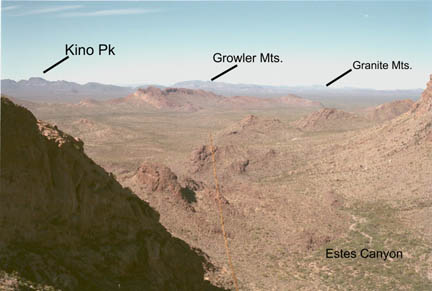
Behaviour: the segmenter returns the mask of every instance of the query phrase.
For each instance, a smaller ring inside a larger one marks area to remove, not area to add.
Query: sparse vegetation
[[[112,111],[108,108],[78,107],[75,111],[64,105],[50,105],[34,107],[37,118],[47,119],[73,135],[83,139],[85,152],[159,212],[161,223],[174,235],[206,253],[215,267],[206,275],[215,285],[233,288],[225,253],[216,204],[207,141],[208,131],[217,132],[215,141],[217,166],[222,195],[226,200],[223,206],[226,230],[241,290],[430,290],[432,277],[432,232],[430,228],[432,160],[431,151],[432,142],[428,141],[430,114],[429,98],[407,114],[381,124],[356,118],[345,118],[341,127],[336,119],[329,128],[319,128],[306,132],[295,128],[291,122],[311,112],[305,108],[275,108],[223,111],[216,109],[193,112],[157,112],[134,109]],[[194,209],[184,207],[176,197],[163,189],[152,191],[136,182],[137,169],[144,160],[150,160],[168,166],[177,177],[182,196]],[[325,251],[328,247],[358,251],[365,247],[378,250],[403,250],[403,260],[339,259],[325,259]],[[193,188],[186,187],[186,180],[190,184]]]

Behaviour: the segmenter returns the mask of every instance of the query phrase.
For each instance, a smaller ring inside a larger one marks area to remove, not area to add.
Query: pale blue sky
[[[380,2],[218,2],[76,2],[72,1],[52,2],[2,1],[2,78],[21,79],[38,76],[51,80],[61,79],[83,83],[91,81],[116,84],[154,83],[167,85],[183,80],[208,80],[231,65],[212,63],[212,53],[219,52],[229,54],[271,52],[279,54],[283,60],[283,64],[240,64],[238,68],[218,80],[226,82],[278,85],[322,85],[351,67],[353,60],[370,61],[385,61],[400,60],[409,62],[414,69],[407,71],[355,71],[333,85],[337,87],[351,86],[383,89],[388,88],[422,88],[432,72],[432,1]],[[75,56],[46,74],[42,74],[43,70],[64,57],[65,43],[86,46],[109,42],[115,46],[116,56]]]

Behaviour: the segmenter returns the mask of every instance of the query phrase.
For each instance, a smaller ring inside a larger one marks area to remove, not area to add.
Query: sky
[[[337,1],[302,2],[296,1],[262,2],[258,1],[226,2],[218,1],[210,2],[196,1],[192,2],[110,1],[62,1],[2,1],[1,22],[1,77],[17,80],[40,77],[50,80],[66,80],[80,83],[95,82],[111,84],[156,84],[167,85],[186,80],[208,80],[234,64],[213,62],[213,54],[218,52],[224,54],[250,54],[271,53],[278,54],[284,62],[275,64],[241,64],[236,68],[217,80],[222,82],[270,85],[297,86],[323,85],[351,68],[354,61],[369,62],[384,62],[401,61],[408,62],[413,69],[403,71],[395,70],[355,70],[332,85],[332,87],[353,87],[383,89],[423,88],[432,72],[432,1],[401,1],[395,2]],[[96,47],[101,43],[114,45],[115,56],[73,56],[44,75],[43,70],[65,57],[65,44]]]

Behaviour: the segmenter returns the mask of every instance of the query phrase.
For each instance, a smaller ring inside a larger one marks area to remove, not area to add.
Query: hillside
[[[383,121],[390,120],[410,110],[415,101],[408,99],[403,100],[399,100],[379,105],[380,106],[365,109],[364,114],[367,119],[380,122]]]
[[[113,172],[124,187],[129,187],[143,200],[160,213],[160,222],[172,234],[206,253],[216,269],[205,275],[214,285],[232,288],[215,198],[213,171],[208,135],[213,132],[217,174],[221,188],[226,229],[236,272],[241,290],[392,290],[395,285],[407,290],[430,290],[431,250],[432,233],[430,228],[432,159],[431,152],[431,83],[409,111],[388,121],[378,122],[350,119],[358,115],[347,112],[335,113],[336,120],[318,119],[332,126],[324,129],[300,130],[292,126],[291,122],[312,111],[306,109],[268,108],[248,110],[199,110],[195,112],[180,112],[170,109],[146,111],[138,106],[108,105],[128,110],[102,111],[100,104],[71,106],[62,112],[53,106],[51,111],[35,111],[36,115],[57,124],[85,141],[86,153],[106,169]],[[403,260],[325,259],[326,248],[355,250],[359,252],[363,248],[378,250],[403,250]]]
[[[0,289],[75,290],[220,290],[205,281],[203,265],[212,268],[203,256],[199,255],[184,242],[171,236],[159,222],[159,214],[129,190],[121,186],[113,177],[84,154],[83,142],[61,131],[57,127],[38,120],[26,109],[16,105],[6,98],[1,99],[2,137],[0,227]]]
[[[422,145],[428,145],[432,139],[432,74],[426,88],[421,95],[420,99],[412,105],[410,110],[387,122],[368,131],[363,132],[359,137],[363,146],[369,146],[377,148],[369,153],[375,152],[381,148],[385,151],[387,155],[391,156],[397,153],[412,150],[417,146]]]
[[[320,110],[312,113],[292,123],[293,126],[299,129],[306,131],[313,131],[343,129],[348,129],[355,128],[362,125],[366,122],[363,118],[355,114],[332,108],[324,108]]]
[[[235,135],[248,134],[250,139],[250,136],[253,132],[258,133],[267,134],[272,131],[283,128],[282,122],[278,119],[272,118],[274,119],[265,119],[261,117],[254,115],[248,115],[239,121],[234,123],[230,126],[223,130],[220,134],[223,135]]]

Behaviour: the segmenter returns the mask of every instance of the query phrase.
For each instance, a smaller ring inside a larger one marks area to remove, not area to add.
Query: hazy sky
[[[207,80],[231,66],[230,64],[215,64],[212,60],[212,55],[217,52],[228,54],[271,52],[281,55],[283,64],[239,64],[238,68],[217,80],[222,82],[279,85],[323,85],[350,68],[355,60],[366,62],[401,60],[411,63],[412,70],[402,71],[354,71],[333,85],[335,87],[359,87],[385,89],[423,88],[432,70],[432,1],[382,2],[213,2],[77,2],[73,1],[53,2],[2,1],[2,56],[2,78],[25,79],[32,77],[41,77],[51,80],[65,80],[83,83],[91,81],[116,84],[138,84],[153,83],[167,85],[184,80]],[[65,43],[96,47],[100,43],[111,43],[115,48],[116,56],[74,56],[45,75],[42,71],[65,56]]]

